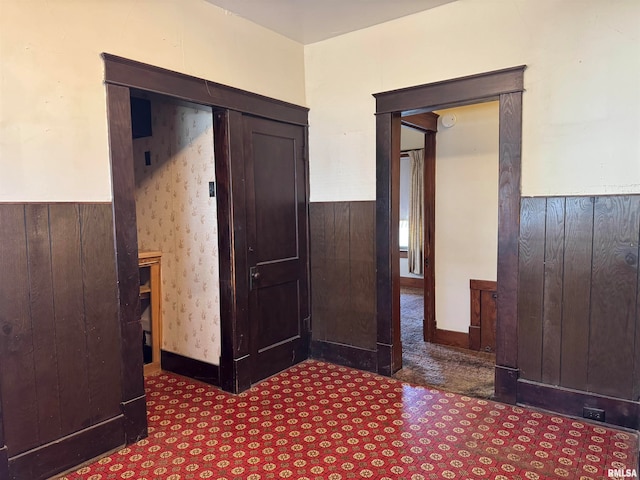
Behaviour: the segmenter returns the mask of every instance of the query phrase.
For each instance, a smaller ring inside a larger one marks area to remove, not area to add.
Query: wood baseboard
[[[124,418],[123,414],[87,428],[62,438],[9,458],[9,477],[0,477],[15,480],[31,479],[36,480],[49,478],[112,450],[125,445],[124,426]]]
[[[182,355],[167,351],[161,350],[161,369],[197,380],[209,384],[220,387],[219,366],[211,364],[198,360],[186,357]]]
[[[404,277],[400,277],[400,287],[421,288],[421,290],[424,286],[424,281],[422,278]]]
[[[605,422],[611,424],[636,430],[640,430],[640,402],[606,396],[555,386],[543,384],[522,379],[517,380],[517,403],[532,406],[566,415],[582,418],[584,406],[605,410]]]
[[[135,398],[120,403],[121,411],[124,416],[124,421],[125,443],[128,444],[134,443],[148,436],[147,412],[146,407],[146,395],[142,395]]]
[[[469,337],[468,333],[462,332],[444,330],[440,329],[436,329],[435,334],[434,343],[461,348],[468,349],[469,347]]]
[[[509,404],[515,404],[517,400],[516,393],[519,371],[518,369],[500,365],[495,365],[495,385],[494,389],[495,393],[494,397],[497,401]]]
[[[311,341],[311,357],[320,360],[324,360],[341,365],[367,371],[373,372],[377,372],[377,351],[331,342],[316,340]]]

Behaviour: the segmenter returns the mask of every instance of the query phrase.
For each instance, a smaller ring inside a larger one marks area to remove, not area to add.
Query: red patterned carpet
[[[95,480],[112,479],[305,479],[336,480],[356,478],[389,479],[546,479],[551,478],[604,479],[610,468],[637,468],[638,438],[634,434],[488,401],[408,385],[392,379],[316,361],[306,361],[234,397],[213,387],[170,374],[162,374],[146,379],[149,420],[149,437],[62,478]]]

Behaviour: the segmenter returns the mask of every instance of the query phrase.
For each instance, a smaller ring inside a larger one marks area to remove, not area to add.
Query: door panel
[[[253,117],[244,116],[244,146],[246,181],[245,186],[247,217],[247,255],[250,281],[249,302],[251,372],[252,383],[278,372],[308,357],[308,333],[305,320],[308,316],[307,243],[307,172],[304,154],[305,128]]]

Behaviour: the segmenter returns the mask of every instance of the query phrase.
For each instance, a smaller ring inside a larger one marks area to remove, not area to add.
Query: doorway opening
[[[498,163],[498,102],[494,101],[402,117],[399,187],[400,305],[400,325],[402,353],[402,367],[393,376],[412,383],[428,385],[466,395],[487,398],[492,397],[494,389],[495,309],[490,308],[496,299],[483,293],[482,323],[475,321],[472,306],[476,290],[469,288],[496,282],[497,261]],[[429,115],[434,119],[433,128],[420,127],[416,118],[423,119]],[[411,241],[407,232],[407,210],[412,218]],[[476,334],[485,342],[481,345],[474,341]]]
[[[521,164],[523,74],[525,66],[513,68],[376,94],[377,178],[376,206],[377,319],[378,372],[389,376],[399,369],[402,363],[402,350],[400,334],[400,311],[399,292],[398,212],[394,205],[398,205],[398,184],[394,181],[400,173],[393,166],[399,163],[402,118],[421,113],[497,100],[499,104],[499,149],[497,299],[495,387],[495,399],[509,403],[515,403],[518,372],[517,367],[517,304],[518,248]]]

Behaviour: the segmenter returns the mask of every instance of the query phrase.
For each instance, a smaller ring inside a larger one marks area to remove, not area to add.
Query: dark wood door
[[[308,322],[308,304],[307,225],[308,219],[307,196],[307,171],[305,157],[305,128],[264,119],[244,116],[245,189],[247,214],[247,252],[249,284],[249,306],[251,373],[252,383],[276,373],[307,358],[309,341]]]

